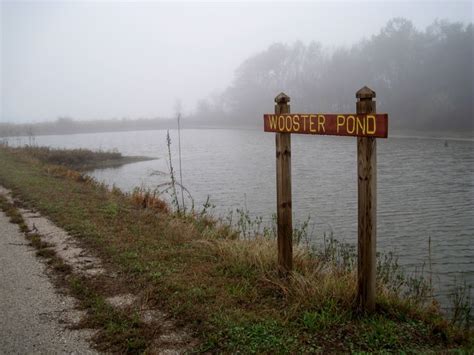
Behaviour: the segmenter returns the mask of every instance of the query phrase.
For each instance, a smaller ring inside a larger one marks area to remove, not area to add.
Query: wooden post
[[[277,198],[277,223],[278,245],[278,262],[280,274],[285,277],[291,272],[293,267],[292,228],[292,208],[291,185],[291,133],[276,133],[276,176]],[[291,100],[286,94],[280,93],[275,99],[275,114],[277,115],[290,113],[290,107],[287,103]]]
[[[376,268],[376,138],[370,137],[357,137],[357,144],[358,186],[358,295],[357,295],[360,308],[366,312],[372,312],[375,310]],[[376,112],[376,103],[372,100],[376,95],[374,91],[367,87],[364,87],[355,93],[358,100],[356,104],[357,114],[368,114]]]

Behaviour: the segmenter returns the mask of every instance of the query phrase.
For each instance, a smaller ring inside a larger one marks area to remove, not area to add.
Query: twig
[[[184,201],[184,195],[182,187],[183,186],[182,169],[182,161],[181,148],[180,129],[180,121],[181,115],[182,114],[178,113],[177,122],[178,120],[178,140],[179,160],[179,168],[180,178],[181,192],[181,196],[183,209],[183,213],[186,213],[186,209]]]

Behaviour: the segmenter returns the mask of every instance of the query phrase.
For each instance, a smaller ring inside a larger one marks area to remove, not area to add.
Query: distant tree
[[[348,48],[338,48],[331,52],[324,51],[321,45],[315,42],[306,45],[300,42],[289,45],[278,43],[272,45],[265,50],[248,58],[237,68],[233,82],[217,99],[200,101],[195,112],[195,119],[203,118],[224,124],[229,121],[229,117],[246,125],[260,125],[262,112],[271,112],[274,95],[284,90],[292,99],[293,105],[297,105],[299,111],[354,111],[355,93],[362,85],[369,85],[377,91],[378,110],[391,113],[391,127],[441,129],[472,129],[473,121],[473,51],[474,41],[472,24],[466,25],[444,21],[436,21],[424,31],[417,30],[410,21],[402,18],[395,18],[387,23],[379,33]]]

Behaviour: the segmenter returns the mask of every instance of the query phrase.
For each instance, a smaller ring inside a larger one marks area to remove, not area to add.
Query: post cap
[[[275,102],[278,104],[285,104],[289,102],[290,102],[290,97],[285,94],[285,93],[282,92],[275,97]]]
[[[376,97],[376,92],[366,86],[365,86],[356,92],[356,98],[361,99],[371,99]]]

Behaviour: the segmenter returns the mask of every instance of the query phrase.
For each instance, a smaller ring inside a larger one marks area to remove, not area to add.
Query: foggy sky
[[[230,84],[234,71],[243,60],[275,42],[318,41],[326,47],[349,46],[378,32],[392,17],[405,17],[421,30],[438,18],[467,23],[474,17],[471,2],[363,2],[271,3],[226,3],[90,2],[22,2],[2,1],[1,6],[1,33],[0,122],[34,122],[55,119],[61,115],[79,119],[161,117],[173,115],[177,99],[181,100],[185,112],[192,112],[197,101]]]

